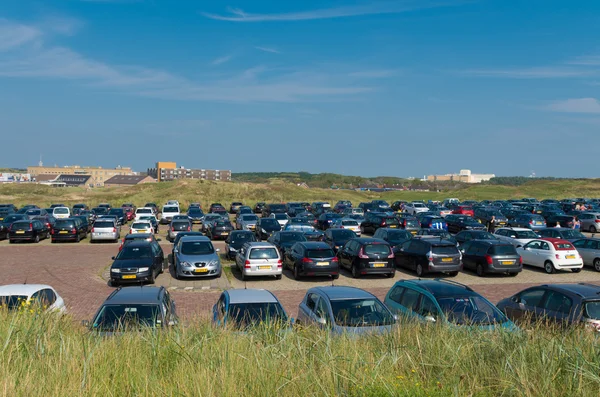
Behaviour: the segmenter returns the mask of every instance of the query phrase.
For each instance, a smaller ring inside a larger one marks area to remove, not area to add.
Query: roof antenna
[[[28,276],[27,276],[24,282],[24,286],[25,285],[27,284]]]

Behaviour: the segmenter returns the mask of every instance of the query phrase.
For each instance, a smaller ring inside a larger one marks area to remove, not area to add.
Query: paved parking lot
[[[108,269],[112,258],[118,251],[118,244],[113,243],[91,244],[86,240],[78,244],[70,243],[51,244],[48,240],[37,244],[10,244],[6,241],[0,242],[0,249],[4,259],[0,264],[2,283],[41,283],[53,285],[65,299],[69,311],[77,319],[89,318],[113,289],[107,282]],[[280,298],[286,309],[292,316],[296,315],[298,305],[307,289],[316,286],[330,286],[333,280],[327,278],[307,279],[299,281],[294,280],[291,272],[286,270],[281,280],[263,277],[243,283],[236,268],[225,272],[219,279],[176,280],[168,270],[157,278],[156,284],[168,287],[177,302],[179,313],[185,321],[191,321],[199,316],[207,316],[222,290],[233,288],[263,288],[271,290]],[[561,282],[569,283],[580,282],[600,283],[600,273],[586,267],[581,273],[560,272],[550,276],[541,269],[527,268],[515,278],[502,276],[490,276],[481,278],[470,272],[462,272],[452,280],[469,285],[494,302],[512,294],[530,285]],[[396,280],[415,278],[414,273],[399,269],[394,279],[375,276],[353,279],[348,271],[342,270],[340,277],[333,284],[365,288],[382,299]],[[166,257],[171,251],[171,245],[162,234],[161,243]],[[223,252],[225,245],[221,240],[213,244]],[[231,262],[224,262],[224,267],[231,267]]]

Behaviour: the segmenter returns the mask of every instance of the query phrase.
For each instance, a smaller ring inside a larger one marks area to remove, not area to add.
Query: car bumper
[[[458,271],[462,270],[463,266],[462,262],[449,264],[438,264],[430,262],[429,261],[428,267],[427,265],[426,271],[432,273],[442,273]]]
[[[187,267],[177,266],[177,275],[180,277],[190,278],[205,277],[209,277],[218,275],[221,271],[220,264],[215,266],[211,266],[207,267],[199,268],[193,266]]]
[[[79,234],[68,234],[64,235],[58,234],[54,234],[51,239],[53,240],[51,241],[74,241],[77,239],[78,235]]]
[[[339,267],[336,263],[336,265],[321,266],[313,265],[306,265],[299,267],[299,274],[303,276],[315,276],[313,277],[339,275]]]
[[[393,259],[384,259],[380,261],[376,260],[361,260],[359,270],[360,275],[370,274],[389,274],[395,272],[395,268]],[[378,263],[385,263],[385,265],[381,267],[376,267]]]
[[[33,241],[35,238],[35,236],[31,234],[19,234],[11,233],[13,234],[9,234],[9,239],[15,241]]]
[[[257,270],[251,269],[245,269],[244,267],[243,271],[244,275],[248,277],[252,277],[257,276],[255,277],[266,276],[272,276],[281,275],[282,273],[282,268],[267,270],[255,269]]]
[[[116,233],[91,233],[91,240],[115,240],[119,238],[118,234]]]
[[[127,278],[127,276],[132,276],[132,274],[128,274],[112,273],[111,271],[110,280],[119,284],[128,283],[137,283],[149,281],[151,277],[150,271],[146,271],[148,272],[136,273],[134,278]]]
[[[231,232],[229,231],[213,231],[212,236],[213,239],[227,239],[229,236]]]
[[[515,265],[504,265],[498,264],[488,265],[487,269],[485,271],[488,273],[517,273],[522,271],[522,265],[517,264]]]
[[[554,266],[558,269],[575,269],[582,268],[584,263],[580,260],[564,260],[562,261],[555,261]]]

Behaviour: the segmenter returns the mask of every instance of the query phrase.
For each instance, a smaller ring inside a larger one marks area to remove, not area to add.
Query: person
[[[561,226],[559,221],[557,221],[555,227],[556,228],[560,228]]]
[[[573,224],[573,229],[578,230],[581,228],[581,223],[577,216],[576,218],[575,216]]]
[[[490,233],[494,233],[495,231],[495,217],[493,214],[489,222],[488,223],[488,232]]]

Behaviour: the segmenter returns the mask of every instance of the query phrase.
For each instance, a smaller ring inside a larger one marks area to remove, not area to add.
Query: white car
[[[70,217],[70,209],[67,207],[55,207],[53,210],[52,216],[56,219],[65,219]]]
[[[557,270],[571,270],[576,273],[581,271],[583,267],[583,260],[579,253],[576,249],[569,241],[555,238],[544,238],[542,239],[535,239],[526,244],[522,247],[517,248],[517,252],[522,258],[524,264],[543,268],[548,274],[552,274]]]
[[[273,213],[268,217],[276,219],[282,228],[289,222],[290,218],[286,213]]]
[[[18,309],[22,304],[25,308],[29,305],[36,304],[42,305],[47,312],[54,311],[61,313],[66,311],[65,303],[63,299],[51,286],[38,284],[14,284],[8,285],[0,286],[0,307],[7,306],[8,310],[13,310]]]
[[[133,222],[130,227],[130,234],[143,233],[147,233],[154,234],[154,231],[152,225],[150,221],[143,220],[139,220]]]
[[[176,200],[168,200],[166,204],[169,205],[173,205],[179,207],[180,207],[180,205],[178,201]]]
[[[494,235],[500,240],[508,242],[512,244],[516,248],[520,246],[523,246],[528,243],[532,240],[541,238],[540,236],[529,228],[518,228],[500,228],[495,231]]]
[[[165,205],[162,209],[160,223],[163,224],[167,224],[171,222],[174,216],[179,215],[181,215],[180,211],[180,207],[177,205]]]
[[[352,231],[359,237],[361,236],[360,223],[356,219],[350,218],[337,218],[339,219],[334,219],[332,223],[330,224],[330,228],[335,228],[348,229]]]
[[[428,212],[429,208],[423,203],[419,202],[413,202],[405,204],[405,208],[404,211],[410,214],[415,215],[422,212]]]
[[[140,207],[136,209],[135,216],[135,220],[139,220],[141,216],[149,216],[154,215],[154,213],[153,208],[149,207]]]

